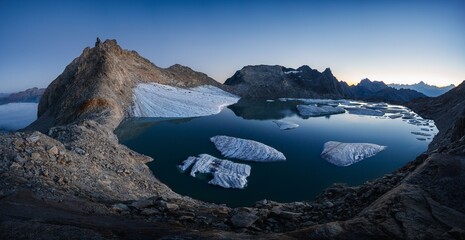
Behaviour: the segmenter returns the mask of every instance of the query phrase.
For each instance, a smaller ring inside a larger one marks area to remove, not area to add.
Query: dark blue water
[[[426,150],[430,140],[420,141],[411,131],[421,131],[419,126],[408,124],[403,119],[384,119],[374,117],[344,114],[304,119],[295,114],[295,107],[288,103],[261,103],[248,103],[249,107],[245,107],[240,104],[224,109],[220,114],[211,116],[185,119],[131,119],[122,124],[116,132],[120,139],[121,143],[138,152],[153,157],[154,161],[148,164],[155,176],[177,193],[210,202],[225,203],[230,206],[246,206],[262,199],[268,199],[283,202],[311,200],[331,184],[342,182],[355,185],[393,171],[407,163]],[[232,161],[249,164],[252,168],[247,187],[243,189],[226,189],[208,184],[206,180],[191,177],[186,173],[180,173],[176,166],[190,156],[206,153],[224,159],[208,139],[216,135],[225,135],[255,140],[271,146],[284,153],[287,158],[286,162],[258,163],[236,160]],[[365,142],[388,146],[386,150],[372,157],[347,167],[337,167],[327,162],[319,156],[326,141],[355,142]],[[271,119],[280,119],[298,123],[300,127],[290,130],[280,130]]]

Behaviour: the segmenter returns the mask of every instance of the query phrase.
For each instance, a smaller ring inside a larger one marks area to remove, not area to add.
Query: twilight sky
[[[355,84],[365,77],[390,83],[414,83],[422,80],[428,83],[438,85],[458,84],[465,79],[465,0],[414,1],[394,0],[389,1],[349,0],[317,1],[269,1],[261,0],[249,1],[233,0],[213,1],[106,1],[102,0],[76,1],[37,1],[1,0],[0,5],[0,92],[12,92],[35,86],[45,87],[61,73],[68,64],[88,46],[93,46],[96,37],[116,39],[123,48],[134,50],[160,67],[167,67],[178,62],[205,73],[222,82],[246,65],[267,64],[277,64],[292,67],[308,65],[321,71],[330,66],[337,79]]]

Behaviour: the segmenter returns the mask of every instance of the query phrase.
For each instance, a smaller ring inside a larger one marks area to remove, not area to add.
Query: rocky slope
[[[439,87],[432,85],[427,84],[422,81],[418,82],[420,83],[412,84],[388,84],[389,87],[392,87],[396,89],[411,89],[417,91],[426,95],[427,96],[432,97],[436,97],[441,95],[447,92],[455,87],[456,86],[452,84],[448,86],[440,87]]]
[[[288,68],[280,66],[259,65],[257,66],[247,66],[237,72],[230,78],[225,81],[225,85],[230,86],[229,90],[243,97],[250,98],[264,98],[273,99],[281,97],[292,97],[329,98],[338,99],[342,98],[372,101],[382,101],[394,103],[404,103],[416,98],[426,97],[425,95],[412,90],[403,89],[399,90],[389,87],[382,82],[372,81],[365,79],[355,86],[350,86],[346,83],[338,80],[327,67],[322,73],[307,66],[303,66],[296,69]]]
[[[39,107],[39,119],[29,127],[30,131],[0,135],[0,239],[151,239],[155,238],[200,239],[385,239],[459,239],[465,237],[465,207],[463,203],[465,196],[465,167],[463,128],[463,84],[446,98],[418,101],[413,108],[422,114],[432,116],[442,132],[451,132],[438,136],[439,145],[396,172],[355,187],[337,184],[329,188],[313,201],[278,203],[264,200],[256,203],[254,207],[232,209],[222,205],[209,204],[176,194],[154,177],[145,163],[151,160],[119,144],[113,131],[129,110],[132,88],[138,83],[154,82],[178,86],[194,86],[212,83],[210,78],[183,67],[162,70],[134,52],[121,49],[115,42],[107,40],[103,43],[98,42],[94,48],[86,48],[47,89]],[[441,103],[450,103],[450,109],[443,108]]]
[[[44,88],[40,88],[34,87],[23,91],[2,96],[0,94],[0,104],[4,104],[16,102],[33,102],[38,103],[45,90]]]

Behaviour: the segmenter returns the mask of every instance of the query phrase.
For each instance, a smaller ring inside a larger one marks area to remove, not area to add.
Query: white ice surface
[[[182,165],[179,165],[179,168],[184,172],[192,166],[190,174],[192,177],[196,177],[198,173],[211,174],[214,176],[209,182],[209,184],[217,185],[226,188],[244,188],[247,183],[247,178],[250,174],[251,168],[249,165],[231,162],[231,161],[219,159],[207,154],[201,154],[197,157],[192,156],[185,160]]]
[[[319,107],[314,105],[298,105],[296,106],[299,113],[299,114],[305,117],[313,117],[329,115],[344,113],[345,113],[345,109],[338,107],[327,106],[323,106]]]
[[[223,107],[236,103],[240,98],[224,91],[214,86],[206,85],[188,89],[153,83],[154,84],[141,84],[137,85],[133,92],[133,98],[132,117],[192,117],[212,115],[220,112]]]
[[[226,136],[215,136],[209,139],[213,142],[215,146],[225,157],[238,159],[242,160],[262,162],[277,161],[281,161],[286,160],[284,154],[273,148],[262,143],[256,141],[238,138]]]
[[[286,130],[295,128],[299,127],[299,125],[295,123],[287,121],[281,120],[274,120],[273,122],[282,130]]]
[[[374,116],[384,116],[384,113],[382,111],[370,109],[360,108],[344,108],[351,114],[361,115]]]
[[[339,166],[348,166],[360,161],[364,159],[375,155],[379,152],[384,150],[387,146],[381,146],[376,144],[368,143],[345,143],[333,141],[329,141],[324,144],[324,148],[320,156],[332,164]]]

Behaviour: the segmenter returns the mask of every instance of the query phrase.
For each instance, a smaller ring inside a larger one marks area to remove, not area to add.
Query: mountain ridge
[[[422,98],[426,97],[425,95],[413,90],[397,90],[388,86],[384,82],[372,81],[368,79],[364,79],[356,85],[350,87],[345,81],[339,81],[332,73],[330,68],[327,68],[322,72],[305,65],[295,69],[277,65],[250,65],[244,67],[236,72],[233,76],[227,79],[224,84],[230,87],[229,90],[240,96],[248,98],[269,98],[274,99],[282,97],[291,97],[298,98],[302,97],[317,98],[331,98],[338,99],[342,98],[371,101],[384,101],[392,103],[404,103],[416,98]]]
[[[453,84],[446,86],[440,87],[432,85],[426,84],[425,82],[421,81],[419,83],[411,84],[388,84],[388,86],[398,89],[410,89],[415,90],[424,94],[430,97],[436,97],[441,95],[454,88],[456,86]]]
[[[3,104],[19,102],[31,102],[38,103],[43,94],[45,90],[45,88],[41,88],[33,87],[34,88],[30,88],[23,91],[7,94],[2,97],[0,95],[0,105]]]

